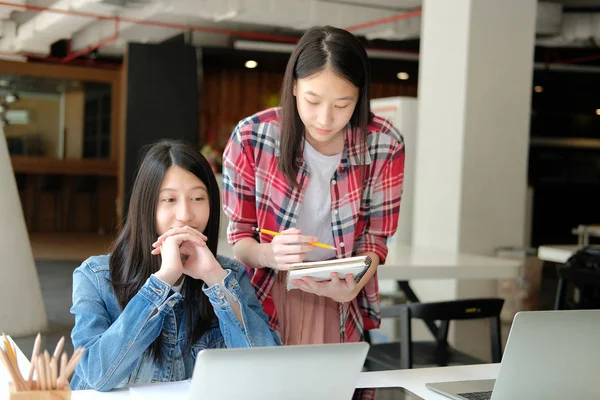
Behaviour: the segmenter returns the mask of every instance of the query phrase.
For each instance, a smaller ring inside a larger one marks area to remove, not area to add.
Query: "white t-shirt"
[[[308,168],[310,179],[299,208],[297,228],[301,230],[303,235],[316,236],[319,242],[334,246],[332,228],[330,183],[335,171],[340,164],[342,153],[331,156],[324,155],[315,150],[305,139],[303,156]],[[317,248],[306,255],[305,261],[316,261],[334,258],[336,254],[335,250]]]

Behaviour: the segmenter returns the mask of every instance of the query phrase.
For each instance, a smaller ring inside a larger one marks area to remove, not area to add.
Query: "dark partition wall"
[[[198,86],[196,49],[177,40],[158,44],[129,44],[126,65],[126,89],[125,156],[123,215],[126,219],[130,194],[141,148],[146,145],[162,139],[182,139],[198,146]]]

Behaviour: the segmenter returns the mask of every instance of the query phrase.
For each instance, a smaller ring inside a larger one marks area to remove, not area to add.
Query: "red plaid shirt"
[[[404,143],[401,134],[385,119],[375,116],[367,128],[367,153],[361,156],[361,144],[355,141],[349,128],[341,161],[331,180],[332,231],[338,257],[343,258],[367,252],[378,254],[382,265],[387,255],[386,239],[395,233],[398,220],[402,187],[405,155]],[[299,169],[297,180],[303,189],[292,188],[277,167],[280,149],[278,108],[263,111],[241,121],[235,129],[224,152],[223,173],[223,207],[230,220],[228,228],[228,241],[233,244],[242,239],[254,237],[253,227],[257,226],[275,231],[282,231],[296,225],[299,206],[310,178],[304,159],[299,155]],[[340,303],[340,338],[342,342],[362,341],[364,330],[379,328],[380,322],[378,283],[376,274],[364,287],[354,302]],[[274,330],[279,328],[278,316],[270,293],[277,271],[268,268],[254,269],[248,268],[252,283]],[[261,233],[260,242],[270,242],[272,238]]]

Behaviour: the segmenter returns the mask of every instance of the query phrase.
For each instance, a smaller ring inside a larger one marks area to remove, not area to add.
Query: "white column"
[[[0,180],[2,188],[0,195],[0,259],[0,330],[13,336],[18,336],[36,334],[46,329],[47,321],[39,282],[17,188],[4,133],[0,127]]]
[[[522,245],[524,240],[527,166],[536,5],[536,0],[424,0],[420,56],[419,103],[413,230],[413,245],[450,251],[492,255],[497,246]],[[415,290],[426,300],[435,300],[497,295],[495,282],[461,281],[415,282]],[[480,333],[487,343],[486,331]]]

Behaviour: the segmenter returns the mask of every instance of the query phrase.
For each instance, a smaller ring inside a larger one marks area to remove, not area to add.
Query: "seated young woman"
[[[85,347],[85,352],[76,368],[71,384],[72,389],[91,389],[106,391],[129,384],[183,380],[191,377],[197,353],[208,348],[266,346],[281,344],[278,334],[269,328],[268,319],[257,299],[246,270],[239,262],[216,255],[219,230],[220,198],[217,182],[208,162],[196,149],[182,142],[163,141],[150,146],[139,167],[132,191],[126,221],[109,254],[91,257],[75,270],[73,276],[73,304],[71,311],[75,316],[75,326],[71,334],[74,347]],[[156,239],[167,232],[167,238],[158,246]]]

